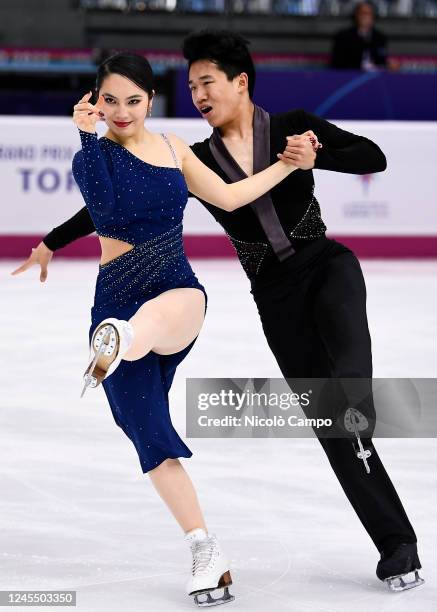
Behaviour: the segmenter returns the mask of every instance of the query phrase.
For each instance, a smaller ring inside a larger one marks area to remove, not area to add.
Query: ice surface
[[[40,284],[36,268],[16,278],[8,275],[17,262],[0,263],[1,337],[0,485],[1,489],[0,589],[77,589],[77,609],[82,612],[173,611],[196,609],[183,590],[191,562],[181,531],[140,468],[134,448],[113,421],[102,389],[88,391],[84,400],[79,400],[82,374],[88,357],[87,336],[97,263],[56,260],[51,266],[47,283]],[[432,612],[437,604],[437,588],[433,573],[437,568],[436,506],[437,496],[437,442],[433,439],[405,440],[380,439],[375,443],[417,531],[426,585],[401,594],[390,593],[374,574],[378,554],[343,494],[317,441],[281,439],[187,440],[195,455],[184,463],[196,486],[210,531],[215,532],[233,561],[233,592],[238,599],[225,610],[316,612]],[[368,288],[368,312],[373,344],[374,377],[436,377],[437,356],[437,262],[391,261],[362,262]],[[192,262],[210,297],[206,323],[192,352],[178,370],[171,395],[172,419],[181,435],[185,430],[185,377],[275,377],[281,374],[266,344],[245,277],[235,261]]]

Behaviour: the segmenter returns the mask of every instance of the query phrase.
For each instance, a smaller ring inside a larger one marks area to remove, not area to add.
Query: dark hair
[[[215,63],[219,69],[225,73],[229,81],[230,81],[243,72],[248,75],[248,89],[250,98],[252,98],[255,84],[255,70],[252,58],[248,49],[249,41],[237,33],[221,30],[206,29],[190,34],[184,39],[183,46],[183,55],[188,61],[189,69],[193,63],[199,60],[209,60]]]
[[[111,74],[117,74],[127,78],[147,93],[149,97],[153,96],[154,75],[150,63],[144,56],[131,53],[122,52],[112,55],[100,64],[97,71],[96,82],[95,86],[97,91],[100,89],[105,78]]]
[[[357,16],[359,11],[363,6],[368,5],[372,8],[374,17],[376,19],[378,15],[377,7],[372,0],[364,0],[359,2],[355,5],[355,6],[352,13],[352,19],[355,23],[357,20]]]

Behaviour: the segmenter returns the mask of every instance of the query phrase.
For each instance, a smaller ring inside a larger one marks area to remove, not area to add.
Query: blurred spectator
[[[386,48],[387,42],[386,36],[380,31],[374,27],[374,22],[376,17],[374,5],[370,2],[365,1],[358,3],[355,7],[353,14],[354,25],[337,33],[334,40],[331,62],[331,67],[339,69],[354,69],[371,70],[377,67],[382,67],[386,66],[387,56]]]

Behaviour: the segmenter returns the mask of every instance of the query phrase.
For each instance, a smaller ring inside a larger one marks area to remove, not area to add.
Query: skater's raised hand
[[[95,126],[98,120],[104,120],[104,114],[101,108],[103,101],[103,96],[99,96],[97,103],[94,105],[89,102],[93,92],[89,92],[82,97],[82,98],[74,107],[73,120],[77,127],[83,131],[94,133],[96,132]]]
[[[284,162],[290,163],[303,170],[309,170],[314,168],[317,150],[322,147],[313,131],[309,130],[302,134],[287,137],[287,142],[286,147],[283,153],[276,156]]]
[[[48,265],[52,258],[53,252],[41,241],[36,248],[32,248],[32,252],[28,259],[18,268],[11,273],[11,275],[16,275],[25,271],[32,266],[36,264],[40,264],[40,281],[45,282],[48,272]]]

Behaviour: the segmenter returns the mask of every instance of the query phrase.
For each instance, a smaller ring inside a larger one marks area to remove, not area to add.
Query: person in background
[[[376,12],[374,5],[370,2],[364,1],[357,4],[354,9],[353,16],[354,25],[337,33],[334,39],[331,60],[331,67],[337,69],[347,69],[370,70],[385,67],[387,62],[387,38],[380,30],[374,27]]]

